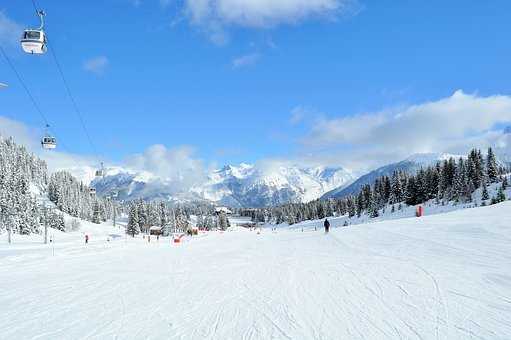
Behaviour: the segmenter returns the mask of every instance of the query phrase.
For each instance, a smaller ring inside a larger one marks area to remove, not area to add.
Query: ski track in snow
[[[417,219],[394,220],[346,228],[334,228],[328,236],[321,231],[280,230],[276,233],[266,229],[260,234],[243,230],[221,233],[213,232],[174,246],[167,237],[149,244],[140,238],[105,242],[100,236],[92,237],[89,245],[82,244],[81,235],[55,244],[55,257],[48,246],[26,243],[9,246],[0,239],[0,339],[403,339],[511,339],[511,201],[495,206],[459,211]]]

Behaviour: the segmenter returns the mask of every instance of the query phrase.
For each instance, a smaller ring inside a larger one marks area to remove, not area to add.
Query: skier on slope
[[[330,226],[330,222],[327,220],[329,219],[325,219],[324,223],[325,233],[328,233],[329,231]]]

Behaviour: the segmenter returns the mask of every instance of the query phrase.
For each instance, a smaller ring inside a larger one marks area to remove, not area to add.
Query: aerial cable
[[[87,138],[92,150],[99,161],[99,155],[97,151],[96,147],[89,133],[84,120],[82,114],[72,93],[68,83],[56,55],[54,50],[53,45],[50,45],[50,41],[48,39],[48,46],[56,65],[62,80],[66,89],[67,94],[73,106],[75,112],[79,119],[81,125]]]
[[[33,96],[25,82],[7,55],[3,47],[0,44],[0,50],[4,58],[9,66],[13,71],[27,94],[36,110],[41,116],[46,126],[49,126],[49,123],[46,117],[42,111],[40,107]]]
[[[31,0],[33,6],[36,12],[37,13],[39,13],[40,12],[35,2],[35,0]]]
[[[65,89],[68,96],[72,104],[74,110],[77,116],[86,136],[92,150],[98,161],[100,160],[99,154],[95,145],[87,128],[81,111],[70,88],[69,84],[66,78],[60,63],[58,59],[52,44],[51,44],[49,39],[47,39],[47,44],[57,68],[60,76],[64,84]],[[39,13],[39,11],[35,0],[31,0],[31,1],[36,12]]]
[[[40,106],[35,99],[26,83],[21,75],[18,71],[5,51],[5,50],[0,44],[0,51],[3,57],[8,65],[16,76],[18,80],[21,84],[34,107],[41,117],[45,125],[47,131],[49,130],[50,124],[46,116],[43,112]],[[66,151],[67,149],[62,141],[61,144]],[[61,141],[63,139],[59,138]]]

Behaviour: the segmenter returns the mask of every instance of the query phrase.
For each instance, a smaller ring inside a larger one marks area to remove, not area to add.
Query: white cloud
[[[105,71],[109,64],[109,59],[105,56],[99,56],[86,60],[83,64],[83,68],[87,71],[91,72],[97,75],[103,75]]]
[[[227,38],[226,28],[234,26],[253,28],[270,28],[284,24],[295,24],[311,18],[321,18],[334,19],[356,7],[357,0],[185,0],[184,7],[185,14],[193,25],[200,27],[206,31],[215,42],[225,42]]]
[[[295,108],[291,111],[291,116],[289,121],[292,125],[296,125],[302,122],[306,116],[307,110],[303,107],[300,106]]]
[[[24,124],[20,122],[10,119],[6,117],[0,116],[0,136],[6,138],[13,137],[17,143],[24,145],[30,150],[34,150],[37,146],[39,142],[36,138],[37,132],[35,129],[31,129]]]
[[[311,17],[320,17],[335,16],[347,8],[348,5],[352,5],[354,1],[336,0],[186,0],[186,9],[193,22],[200,24],[211,21],[217,21],[227,25],[236,25],[248,27],[265,28],[287,23],[295,23]]]
[[[308,107],[304,106],[297,106],[291,110],[291,115],[289,121],[290,125],[297,125],[301,123],[303,123],[307,120],[313,119],[322,116],[321,112],[313,108]]]
[[[0,11],[0,43],[8,45],[16,45],[21,36],[23,31],[23,27],[8,17],[4,12]]]
[[[438,100],[379,112],[332,119],[321,118],[313,124],[307,137],[301,140],[299,153],[292,156],[290,161],[296,164],[340,165],[358,172],[403,159],[415,153],[428,152],[446,152],[456,154],[463,154],[473,147],[485,148],[494,145],[511,157],[511,135],[503,136],[501,132],[495,130],[495,126],[502,127],[511,123],[511,96],[499,95],[485,97],[458,91],[451,96]],[[185,189],[203,182],[206,178],[210,166],[197,157],[193,148],[188,146],[169,148],[162,145],[153,145],[140,154],[129,156],[122,166],[139,171],[147,171],[167,181],[176,183],[176,190]],[[4,136],[13,136],[16,142],[25,145],[39,156],[48,161],[51,170],[65,169],[85,180],[90,176],[98,165],[96,159],[86,156],[63,153],[58,151],[45,152],[40,149],[39,141],[42,131],[30,128],[19,122],[0,116],[0,133]],[[293,115],[296,122],[303,122],[304,116],[310,114],[309,110],[300,107],[295,109]],[[262,159],[258,164],[263,169],[276,165],[275,161],[267,164]],[[287,162],[283,159],[278,162]]]
[[[195,150],[189,146],[184,146],[172,148],[168,148],[163,145],[153,145],[145,150],[142,154],[138,154],[128,157],[125,163],[130,168],[139,171],[147,171],[169,182],[178,183],[181,189],[189,188],[207,179],[207,173],[202,161],[194,156]]]
[[[233,59],[232,63],[232,67],[236,69],[256,64],[259,60],[260,58],[260,54],[256,53],[251,53],[253,54],[249,54]]]
[[[144,171],[159,177],[167,183],[171,182],[173,189],[178,191],[187,189],[207,179],[207,171],[204,167],[202,161],[193,157],[194,153],[193,148],[187,146],[168,148],[162,145],[153,145],[140,154],[129,156],[121,166],[127,170]],[[42,150],[40,146],[40,138],[43,132],[28,127],[23,123],[4,117],[0,116],[0,135],[4,138],[13,137],[16,143],[25,147],[39,157],[46,161],[50,172],[65,170],[69,172],[77,178],[87,184],[94,179],[94,172],[98,167],[99,160],[92,156],[74,154],[63,152],[59,149],[50,151]],[[106,168],[112,165],[107,163]]]
[[[86,183],[93,179],[95,169],[98,165],[98,160],[89,156],[72,154],[60,151],[60,149],[50,151],[42,150],[40,143],[40,139],[44,132],[38,129],[32,128],[21,122],[0,116],[0,135],[4,138],[12,137],[17,145],[22,145],[39,157],[47,162],[49,171],[52,172],[60,170],[67,170],[76,177]],[[59,139],[57,135],[57,143],[59,143]]]
[[[376,166],[386,162],[399,160],[414,153],[431,152],[465,153],[470,147],[481,147],[489,145],[492,141],[492,130],[498,123],[511,123],[511,97],[499,95],[486,97],[467,94],[460,90],[450,97],[436,101],[374,113],[333,119],[321,119],[313,126],[309,135],[302,141],[304,145],[318,149],[330,157],[334,154],[353,167]],[[313,156],[318,158],[318,152]]]
[[[189,146],[183,146],[172,148],[168,148],[162,145],[154,145],[149,147],[142,153],[129,156],[120,166],[129,170],[144,171],[156,176],[167,182],[171,182],[175,190],[181,190],[186,189],[207,179],[208,170],[204,165],[203,161],[194,156],[194,149]],[[62,142],[56,150],[49,151],[41,149],[40,141],[43,131],[29,127],[24,123],[0,116],[0,135],[4,138],[13,137],[16,143],[25,147],[39,157],[47,161],[48,167],[51,172],[62,170],[68,171],[80,180],[88,184],[94,177],[94,172],[99,166],[100,161],[96,157],[62,152]],[[113,165],[109,162],[105,162],[105,168]],[[59,136],[56,136],[59,143]]]

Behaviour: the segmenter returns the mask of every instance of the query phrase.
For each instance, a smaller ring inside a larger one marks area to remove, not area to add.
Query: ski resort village
[[[172,1],[142,0],[108,0],[100,2],[21,0],[0,3],[0,340],[37,339],[299,339],[511,340],[511,84],[510,3],[503,1],[398,2],[363,0],[194,0]]]

